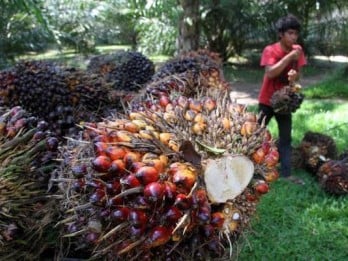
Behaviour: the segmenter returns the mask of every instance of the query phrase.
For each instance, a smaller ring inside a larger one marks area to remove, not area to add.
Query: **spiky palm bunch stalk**
[[[0,256],[5,260],[33,260],[39,258],[42,253],[55,245],[55,241],[51,239],[53,232],[52,227],[55,223],[58,215],[57,205],[57,201],[48,190],[48,185],[51,173],[58,164],[53,160],[57,157],[58,139],[47,130],[48,123],[43,121],[38,121],[36,117],[31,116],[28,112],[17,106],[9,109],[3,108],[0,118],[0,158],[1,162],[0,171],[0,242],[1,246],[0,251]]]

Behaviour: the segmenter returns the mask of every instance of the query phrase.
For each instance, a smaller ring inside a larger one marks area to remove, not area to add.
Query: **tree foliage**
[[[0,55],[1,61],[9,61],[19,54],[30,51],[42,51],[51,47],[72,47],[79,52],[92,52],[96,44],[130,44],[136,49],[147,54],[164,54],[171,55],[178,51],[185,23],[180,23],[180,18],[186,13],[186,20],[198,26],[194,31],[194,39],[199,39],[199,47],[193,45],[188,48],[206,47],[221,54],[226,59],[233,55],[241,55],[246,49],[255,48],[260,49],[267,43],[277,40],[277,35],[274,29],[274,24],[277,19],[287,13],[292,13],[299,17],[302,23],[301,42],[305,47],[307,53],[314,54],[318,53],[327,55],[338,54],[347,54],[348,46],[347,36],[348,4],[347,0],[281,0],[277,1],[269,0],[258,1],[254,0],[247,1],[241,0],[195,0],[199,5],[198,13],[190,13],[187,4],[195,1],[161,0],[50,0],[0,0],[2,15],[0,19]]]

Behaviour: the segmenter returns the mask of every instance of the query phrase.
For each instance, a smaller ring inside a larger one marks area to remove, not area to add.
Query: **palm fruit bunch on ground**
[[[281,114],[289,114],[295,112],[301,105],[303,101],[304,97],[304,95],[300,92],[301,88],[302,87],[298,84],[293,84],[284,87],[274,93],[271,98],[271,105],[275,112]]]
[[[117,102],[110,93],[112,89],[102,78],[77,69],[63,66],[47,61],[27,61],[18,63],[12,68],[0,73],[0,93],[2,104],[6,106],[20,106],[34,115],[48,122],[50,129],[58,134],[65,134],[75,130],[74,124],[82,120],[92,120],[101,119],[101,116],[106,107],[110,107]]]
[[[232,246],[248,226],[261,196],[269,191],[269,183],[278,178],[277,166],[279,155],[275,145],[265,126],[259,126],[255,114],[248,112],[245,106],[231,102],[226,88],[220,89],[222,81],[215,85],[203,85],[190,79],[190,72],[185,72],[177,83],[183,82],[186,75],[189,79],[179,92],[175,86],[162,97],[160,93],[150,94],[143,102],[139,100],[131,106],[124,116],[110,117],[101,122],[86,123],[79,139],[70,139],[62,154],[64,160],[57,179],[65,200],[62,204],[66,209],[64,218],[59,222],[63,243],[61,257],[84,257],[111,260],[136,260],[140,258],[147,260],[204,260],[211,258],[228,258],[232,256]],[[190,96],[185,96],[185,88],[191,88]]]
[[[143,85],[147,83],[151,78],[155,71],[155,67],[152,61],[150,60],[140,52],[132,51],[120,51],[111,54],[101,55],[91,58],[89,63],[87,67],[87,71],[98,74],[104,77],[107,82],[111,83],[114,89],[120,91],[120,93],[125,92],[129,94],[131,92],[136,92],[142,89]]]
[[[53,170],[59,165],[57,159],[59,141],[48,129],[48,123],[37,119],[21,107],[17,106],[10,108],[1,108],[0,125],[0,243],[0,252],[1,260],[37,260],[43,252],[55,247],[54,231],[53,227],[58,217],[58,200],[52,196],[54,186],[48,186]]]
[[[317,175],[320,184],[325,191],[331,194],[336,195],[348,195],[348,158],[347,153],[343,153],[336,159],[331,159],[322,164],[318,170]]]
[[[313,175],[315,175],[322,164],[326,161],[330,159],[336,159],[337,155],[337,149],[336,144],[332,137],[321,133],[309,131],[305,133],[303,138],[297,149],[299,151],[298,156],[302,158],[303,168]]]
[[[201,74],[206,75],[213,77],[222,77],[222,61],[217,53],[211,52],[203,49],[196,51],[183,52],[177,56],[167,61],[162,65],[158,69],[151,79],[154,81],[156,81],[170,75],[179,74],[189,71],[195,75]]]

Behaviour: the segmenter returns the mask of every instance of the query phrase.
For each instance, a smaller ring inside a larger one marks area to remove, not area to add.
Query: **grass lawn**
[[[238,254],[238,260],[338,260],[348,260],[348,196],[337,197],[327,194],[322,190],[314,176],[304,171],[295,169],[292,173],[304,179],[306,184],[302,186],[290,183],[281,179],[272,184],[270,192],[261,199],[251,225],[251,229],[245,232],[235,250]],[[339,151],[342,152],[348,148],[348,99],[347,72],[343,68],[339,68],[322,82],[303,90],[306,98],[299,110],[293,114],[293,144],[298,146],[307,130],[321,133],[331,136],[335,141]],[[277,138],[277,128],[275,120],[272,120],[268,126],[273,136]],[[310,67],[307,72],[311,74],[317,71]],[[248,75],[245,70],[241,75]],[[252,69],[250,74],[254,74]]]

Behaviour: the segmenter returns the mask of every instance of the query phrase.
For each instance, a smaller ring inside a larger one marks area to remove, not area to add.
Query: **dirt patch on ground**
[[[231,82],[233,91],[230,94],[231,99],[241,104],[254,105],[258,103],[257,100],[259,92],[261,86],[261,82],[257,83],[252,83],[241,81],[234,81],[236,82]],[[300,83],[304,89],[305,88],[321,81],[324,79],[325,75],[321,74],[320,75],[316,75],[308,77],[303,77],[300,82]]]

